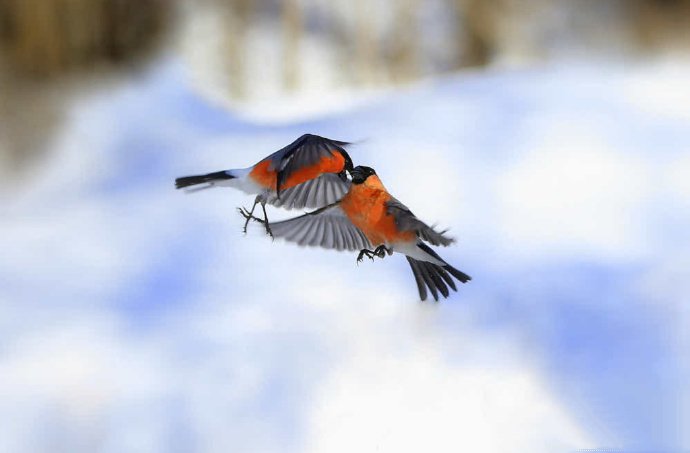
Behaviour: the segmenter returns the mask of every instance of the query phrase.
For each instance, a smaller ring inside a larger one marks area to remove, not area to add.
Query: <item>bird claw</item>
[[[237,210],[246,220],[243,229],[243,233],[247,234],[247,226],[251,220],[258,222],[264,225],[266,233],[270,236],[273,241],[275,238],[270,227],[270,224],[265,219],[261,219],[253,215],[252,212],[243,207],[238,207]]]
[[[246,234],[248,225],[251,220],[257,221],[257,222],[265,224],[268,233],[273,239],[273,236],[268,225],[265,221],[254,216],[252,212],[243,207],[238,207],[237,210],[245,219],[245,222],[243,228],[243,233]]]
[[[374,250],[373,255],[374,255],[382,259],[385,258],[386,253],[391,253],[393,252],[384,245],[380,245]]]
[[[378,247],[377,250],[373,251],[366,249],[362,249],[359,253],[357,259],[357,264],[358,264],[363,261],[364,255],[372,261],[374,261],[374,257],[377,256],[381,258],[382,258],[381,254],[378,250]]]
[[[244,207],[238,207],[237,210],[246,220],[244,225],[243,228],[243,233],[246,234],[247,232],[247,227],[250,220],[252,216],[251,215]]]
[[[275,238],[271,230],[270,226],[268,222],[263,221],[265,227],[266,233],[270,236],[273,241]],[[262,220],[256,219],[260,221]]]
[[[250,211],[243,207],[239,208],[237,208],[238,211],[247,221],[252,220],[256,221],[260,223],[264,223],[266,222],[262,219],[255,217]]]

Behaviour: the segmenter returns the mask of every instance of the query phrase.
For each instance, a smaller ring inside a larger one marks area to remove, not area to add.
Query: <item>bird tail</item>
[[[218,172],[210,173],[202,175],[198,175],[176,178],[175,185],[176,189],[179,189],[206,183],[212,185],[217,182],[233,179],[236,177],[225,171],[220,171]]]
[[[427,300],[427,286],[433,296],[436,302],[439,298],[439,291],[446,299],[449,295],[449,287],[456,291],[458,290],[452,277],[463,283],[470,281],[471,277],[463,272],[446,263],[430,247],[420,243],[418,247],[444,264],[440,265],[406,256],[412,270],[418,289],[421,301]]]

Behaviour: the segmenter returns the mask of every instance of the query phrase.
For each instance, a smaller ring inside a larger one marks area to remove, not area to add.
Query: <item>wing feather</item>
[[[317,216],[315,217],[314,222],[318,227],[318,228],[314,235],[314,243],[319,244],[323,244],[325,239],[326,231],[326,225],[323,219]]]
[[[317,178],[313,180],[313,184],[310,185],[308,193],[307,198],[306,204],[312,206],[317,206],[317,196],[320,189],[320,184],[323,179]]]
[[[293,173],[302,169],[317,164],[323,157],[330,157],[337,153],[343,154],[349,161],[349,156],[343,147],[350,143],[331,139],[311,134],[304,134],[292,143],[269,156],[272,168],[278,170],[277,189],[282,195],[282,185]]]
[[[371,244],[362,231],[352,224],[338,204],[334,203],[318,210],[301,216],[269,224],[275,238],[282,238],[287,241],[296,243],[301,246],[312,246],[330,249],[355,251],[372,248]]]
[[[324,239],[321,243],[321,246],[325,248],[331,249],[335,248],[334,233],[333,226],[329,223],[321,219],[324,225],[323,227],[324,231]]]
[[[298,240],[298,245],[303,246],[307,243],[310,238],[315,238],[316,234],[319,227],[319,222],[312,222],[308,224],[303,228],[303,232],[299,241]]]
[[[351,250],[354,248],[354,244],[351,239],[351,237],[348,230],[344,228],[341,227],[341,235],[343,242],[344,249]]]
[[[454,239],[445,235],[446,231],[437,231],[420,220],[403,204],[392,196],[386,203],[387,213],[393,216],[397,227],[402,231],[414,231],[418,237],[434,245],[447,246],[454,242]]]
[[[273,206],[280,207],[287,209],[316,209],[334,203],[340,199],[349,191],[350,181],[343,181],[338,175],[334,174],[328,173],[293,187],[286,189],[281,192],[280,199],[274,192],[267,197],[267,202]]]
[[[333,223],[334,237],[335,245],[336,249],[340,251],[344,249],[342,232],[340,228],[340,224],[338,223]]]
[[[327,184],[325,187],[323,192],[324,196],[324,201],[329,198],[334,199],[338,199],[342,198],[343,195],[337,196],[339,195],[337,189],[338,186],[334,184]]]

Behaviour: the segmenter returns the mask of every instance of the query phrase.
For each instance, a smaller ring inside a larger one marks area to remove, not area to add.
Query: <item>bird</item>
[[[373,168],[365,166],[357,166],[351,171],[352,183],[348,192],[340,200],[303,215],[270,224],[274,237],[304,245],[340,250],[358,251],[357,264],[366,256],[373,261],[375,257],[383,258],[395,252],[405,255],[414,276],[420,299],[425,302],[430,291],[435,301],[439,301],[439,293],[445,298],[449,297],[449,287],[457,291],[453,277],[463,283],[470,281],[471,277],[447,263],[425,242],[435,246],[448,246],[455,240],[445,235],[446,231],[437,231],[420,220],[403,204],[387,191]]]
[[[290,144],[264,158],[254,165],[246,168],[225,170],[204,174],[180,177],[175,179],[175,188],[192,191],[221,186],[233,187],[256,197],[251,210],[237,209],[245,216],[244,234],[257,204],[261,204],[267,234],[272,235],[265,208],[266,203],[287,209],[319,208],[332,203],[343,197],[349,189],[350,183],[346,174],[353,169],[353,163],[345,148],[351,143],[331,139],[312,134],[304,134]]]

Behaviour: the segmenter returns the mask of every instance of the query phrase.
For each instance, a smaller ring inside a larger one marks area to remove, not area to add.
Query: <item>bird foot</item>
[[[385,245],[380,245],[375,249],[373,253],[378,257],[382,259],[385,257],[386,253],[391,254],[392,254],[392,250],[388,249]]]
[[[391,253],[393,252],[384,245],[380,245],[374,250],[362,249],[359,253],[357,259],[358,264],[363,261],[364,256],[365,256],[374,262],[374,257],[377,257],[383,259],[387,253]]]
[[[247,234],[247,227],[250,221],[255,221],[260,223],[264,225],[267,234],[273,239],[274,239],[273,233],[272,233],[269,222],[265,219],[261,219],[253,215],[250,211],[243,207],[237,208],[238,212],[246,219],[243,229],[243,233]]]
[[[373,251],[366,249],[362,249],[359,253],[357,258],[357,262],[358,264],[363,261],[363,257],[365,256],[373,261],[374,259],[374,251]]]
[[[256,221],[260,223],[265,223],[265,220],[255,217],[250,211],[243,207],[239,208],[237,208],[237,211],[248,221],[252,220]]]

